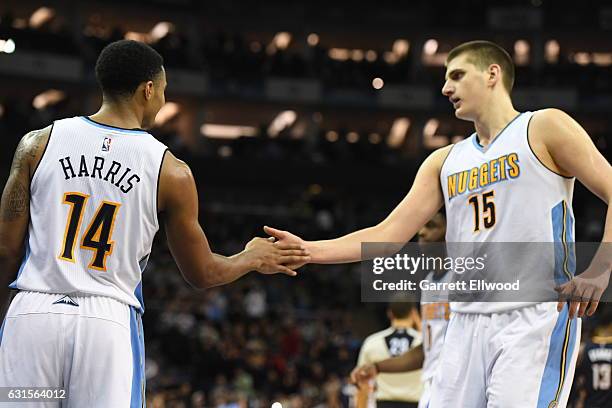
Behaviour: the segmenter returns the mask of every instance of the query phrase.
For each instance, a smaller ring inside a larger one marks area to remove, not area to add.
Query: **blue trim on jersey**
[[[574,223],[574,219],[569,206],[566,202],[566,213],[565,226],[568,255],[566,266],[566,270],[572,277],[575,275],[576,265],[576,258],[574,237],[573,233]]]
[[[6,316],[3,321],[1,326],[0,327],[0,348],[2,344],[3,333],[6,321]]]
[[[103,129],[115,131],[125,133],[138,134],[147,133],[147,131],[146,130],[138,129],[126,129],[103,124],[96,122],[89,118],[85,116],[83,116],[79,117],[89,124]]]
[[[26,263],[28,260],[30,256],[31,252],[29,244],[29,233],[28,233],[25,240],[26,244],[25,254],[21,264],[18,272],[17,277],[9,286],[9,288],[14,289],[18,289],[17,286],[17,282],[19,278],[22,273]]]
[[[569,368],[571,363],[571,359],[574,349],[576,337],[576,320],[570,321],[569,316],[568,307],[566,303],[559,315],[551,336],[546,364],[540,386],[537,408],[548,408],[552,401],[556,401],[560,396],[562,387],[566,381]],[[562,371],[562,361],[564,363]]]
[[[568,205],[565,201],[561,201],[551,209],[551,218],[553,230],[554,252],[555,265],[554,268],[554,281],[556,285],[560,285],[569,281],[574,274],[576,262],[575,255],[575,248],[573,240],[573,218],[569,211]]]
[[[517,119],[521,116],[522,116],[524,112],[520,112],[500,131],[487,147],[487,151],[493,143],[500,138],[506,129]],[[473,142],[474,146],[480,151],[484,153],[485,147],[480,144],[477,133],[476,131],[473,135]]]
[[[142,408],[144,403],[145,393],[145,367],[144,344],[144,334],[142,331],[142,324],[140,316],[134,307],[130,307],[130,326],[133,367],[130,408]]]
[[[134,291],[134,295],[137,299],[140,305],[140,311],[139,309],[140,314],[144,314],[145,308],[142,291],[142,279],[138,284]],[[150,255],[150,253],[145,256],[139,261],[139,267],[141,272],[141,276],[143,274],[148,262]]]
[[[143,296],[142,291],[142,281],[140,281],[134,291],[134,294],[140,304],[139,313],[143,314],[145,309],[144,306]]]
[[[477,133],[473,133],[472,138],[473,145],[479,150],[479,151],[484,152],[484,148],[479,142],[477,137]]]

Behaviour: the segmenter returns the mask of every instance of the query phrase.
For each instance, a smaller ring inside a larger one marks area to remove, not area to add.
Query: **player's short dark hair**
[[[96,78],[104,96],[114,100],[132,96],[139,85],[143,82],[154,80],[162,70],[163,60],[162,56],[150,46],[141,42],[129,40],[120,40],[107,45],[101,52],[97,60],[95,68]]]
[[[504,87],[510,95],[514,83],[515,73],[514,63],[508,52],[498,45],[489,41],[478,40],[464,43],[452,49],[449,53],[446,60],[446,64],[460,55],[468,53],[468,61],[480,69],[485,70],[492,64],[498,64],[501,68],[503,73],[502,77]]]
[[[398,298],[390,302],[388,308],[394,318],[400,319],[408,317],[412,309],[416,308],[416,303],[406,300],[408,299],[402,299]]]

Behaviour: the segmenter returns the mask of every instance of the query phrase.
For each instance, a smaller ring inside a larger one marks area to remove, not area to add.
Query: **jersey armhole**
[[[455,148],[458,143],[453,143],[455,144],[452,144],[450,149],[449,150],[447,155],[444,159],[440,167],[440,172],[439,177],[440,179],[444,168],[444,166],[446,163],[454,148]]]
[[[51,126],[50,130],[49,131],[49,135],[43,151],[39,160],[35,167],[30,180],[30,189],[37,175],[37,171],[45,156],[45,154],[51,141],[52,133],[55,124],[55,120]]]
[[[454,143],[449,150],[447,155],[444,159],[440,167],[440,171],[438,177],[438,181],[443,200],[443,206],[445,212],[446,210],[446,201],[444,193],[444,187],[442,177],[444,167],[447,161],[453,150],[458,143]]]
[[[170,150],[166,147],[161,157],[161,161],[160,161],[157,179],[156,186],[155,207],[156,209],[155,214],[157,221],[158,227],[159,229],[159,189],[161,174],[162,169],[166,154]]]
[[[526,133],[525,131],[527,144],[531,153],[540,164],[543,167],[552,173],[562,178],[570,180],[574,178],[574,177],[562,175],[563,174],[558,173],[550,168],[545,164],[542,161],[537,155],[533,149],[530,143],[529,136],[529,132],[530,122],[537,112],[534,112],[529,119],[527,124]]]

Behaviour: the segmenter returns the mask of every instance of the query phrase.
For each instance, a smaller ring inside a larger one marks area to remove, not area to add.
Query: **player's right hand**
[[[377,374],[376,367],[372,364],[364,364],[353,369],[350,375],[351,382],[354,384],[360,384],[368,381],[374,378]]]
[[[264,274],[270,274],[283,273],[293,277],[298,274],[291,268],[286,265],[304,264],[308,262],[310,258],[309,254],[302,244],[294,243],[283,243],[275,242],[271,239],[258,238],[254,238],[245,247],[244,255],[252,269]]]
[[[303,248],[306,248],[306,242],[302,238],[287,231],[276,229],[268,226],[264,226],[264,232],[276,241],[275,245],[295,244],[299,245]],[[297,269],[309,262],[310,258],[307,260],[302,262],[298,262],[285,265],[291,269]]]

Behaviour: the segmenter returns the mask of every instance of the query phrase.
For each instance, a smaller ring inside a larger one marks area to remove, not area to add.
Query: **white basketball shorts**
[[[0,406],[31,407],[107,408],[144,407],[144,393],[145,387],[143,330],[140,316],[135,308],[107,297],[49,294],[34,292],[19,292],[12,301],[0,331],[0,387],[52,387],[65,389],[65,399],[40,402],[0,402]]]
[[[446,408],[450,407],[473,408],[559,408],[566,407],[573,379],[580,340],[581,319],[569,319],[567,304],[559,314],[556,309],[557,304],[548,302],[513,310],[503,313],[481,314],[455,313],[451,318],[447,331],[438,369],[434,377],[429,408]]]

